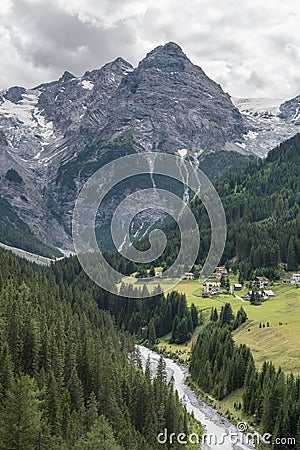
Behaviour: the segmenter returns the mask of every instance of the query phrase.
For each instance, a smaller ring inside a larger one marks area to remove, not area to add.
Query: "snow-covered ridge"
[[[38,102],[39,93],[35,91],[29,92],[22,95],[22,99],[18,103],[14,103],[7,99],[0,105],[0,115],[1,115],[7,118],[14,118],[21,122],[25,125],[32,127],[36,125],[34,120],[33,113]]]
[[[18,102],[14,103],[7,99],[4,99],[4,102],[0,106],[0,120],[2,118],[13,119],[18,122],[23,126],[36,129],[36,132],[42,137],[46,139],[50,137],[53,133],[53,122],[47,122],[43,116],[41,111],[37,108],[39,97],[41,93],[37,90],[29,90],[25,93],[21,95],[22,99]]]
[[[235,143],[235,150],[254,154],[260,157],[266,157],[269,151],[281,143],[300,132],[300,123],[297,122],[299,116],[300,104],[298,109],[294,111],[291,117],[283,113],[285,106],[288,102],[283,99],[257,98],[239,98],[231,97],[232,101],[244,117],[248,132],[243,136],[243,140]]]
[[[265,115],[278,116],[280,113],[280,107],[285,101],[285,99],[256,98],[241,98],[231,97],[232,101],[237,108],[244,114],[257,115]]]

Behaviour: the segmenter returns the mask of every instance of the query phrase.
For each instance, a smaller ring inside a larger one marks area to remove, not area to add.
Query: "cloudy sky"
[[[224,90],[235,96],[289,98],[300,94],[300,8],[298,0],[273,0],[268,2],[261,0],[158,0],[31,0],[0,0],[0,53],[1,57],[0,90],[15,84],[31,87],[41,82],[58,78],[65,69],[79,76],[87,70],[99,67],[120,55],[134,65],[149,51],[158,45],[171,41],[177,42],[192,61],[202,67],[209,76],[221,84]]]

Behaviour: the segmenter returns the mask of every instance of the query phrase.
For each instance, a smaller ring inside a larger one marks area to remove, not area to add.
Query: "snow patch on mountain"
[[[280,107],[285,100],[286,99],[280,99],[258,98],[238,98],[232,97],[232,100],[235,105],[242,113],[251,115],[252,116],[259,115],[263,115],[278,116],[280,113]]]
[[[38,95],[35,93],[29,93],[27,94],[22,94],[22,100],[16,104],[7,99],[0,105],[0,114],[7,118],[13,118],[27,126],[31,127],[35,126],[33,115],[34,110],[38,102]]]
[[[282,114],[282,105],[285,104],[283,99],[253,98],[234,98],[233,96],[232,100],[234,104],[239,110],[243,116],[247,127],[249,131],[243,137],[243,141],[234,143],[240,148],[261,157],[266,157],[270,150],[286,140],[292,137],[300,131],[299,114],[300,108],[293,114],[293,118],[287,120]]]
[[[89,80],[83,80],[81,81],[81,85],[84,89],[88,90],[92,90],[94,87],[94,83]]]

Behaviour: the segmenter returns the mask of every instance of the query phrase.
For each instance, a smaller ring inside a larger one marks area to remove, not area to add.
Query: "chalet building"
[[[263,290],[262,293],[263,297],[266,298],[270,298],[275,297],[275,295],[273,291],[271,290]]]
[[[300,273],[294,273],[293,275],[292,273],[291,280],[291,284],[300,284]]]
[[[234,284],[234,291],[240,291],[242,288],[242,284],[241,284],[238,283]]]
[[[192,273],[190,273],[186,272],[188,273],[184,273],[182,277],[183,280],[194,280],[195,278],[194,274]]]
[[[264,289],[269,286],[268,285],[270,281],[267,277],[261,276],[263,277],[256,277],[253,283],[257,288],[262,289]]]
[[[229,276],[227,269],[223,266],[219,266],[221,267],[217,267],[215,272],[217,277],[217,278],[221,278],[222,276],[226,278]]]
[[[210,294],[214,294],[215,295],[220,293],[221,283],[219,282],[206,282],[204,283],[203,284],[203,291]]]

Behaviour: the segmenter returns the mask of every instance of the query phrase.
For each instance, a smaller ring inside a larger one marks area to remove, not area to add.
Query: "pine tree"
[[[225,285],[225,278],[223,274],[222,274],[220,279],[220,283],[221,287],[223,287],[224,289]]]
[[[199,322],[199,325],[203,325],[204,323],[204,315],[202,310],[200,310],[198,322]]]
[[[13,382],[11,387],[8,391],[1,411],[0,422],[0,450],[32,450],[36,448],[39,440],[39,436],[42,429],[40,402],[38,399],[38,392],[36,384],[33,379],[26,375],[22,375]]]
[[[218,313],[216,308],[212,308],[210,318],[211,321],[216,322],[218,321]]]
[[[294,236],[292,236],[289,241],[287,255],[287,269],[288,271],[292,271],[297,270],[298,267],[296,253],[296,241]]]
[[[219,321],[221,326],[226,325],[230,325],[232,322],[234,318],[233,312],[230,304],[228,303],[226,303],[221,309],[220,317]]]
[[[198,325],[198,312],[196,307],[193,302],[191,306],[191,315],[193,324],[193,328],[196,328]]]
[[[153,319],[150,321],[149,328],[148,336],[149,344],[152,346],[154,346],[156,342],[156,334],[154,321]]]
[[[1,345],[0,352],[0,400],[2,399],[8,389],[10,388],[13,381],[13,375],[12,364],[10,356],[9,349],[8,345],[6,341],[5,341],[0,344]]]
[[[97,399],[93,391],[90,395],[87,406],[86,418],[86,422],[87,430],[89,431],[92,427],[94,424],[98,416],[98,404]]]
[[[104,416],[100,416],[96,421],[92,428],[88,433],[86,438],[81,440],[75,447],[75,450],[122,450],[122,449],[118,444],[115,439],[112,427],[111,426]]]
[[[176,343],[181,344],[187,341],[189,337],[188,324],[187,319],[185,316],[180,322],[177,328],[176,336],[175,341]]]
[[[256,297],[257,297],[255,292],[253,289],[251,292],[250,298],[250,302],[252,305],[256,303]]]
[[[155,271],[154,267],[151,267],[149,271],[149,275],[150,277],[154,277],[155,275]]]

